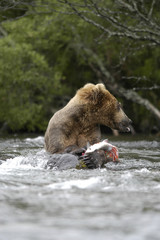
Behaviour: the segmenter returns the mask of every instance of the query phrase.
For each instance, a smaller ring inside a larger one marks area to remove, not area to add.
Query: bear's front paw
[[[105,151],[99,150],[101,151],[97,151],[90,153],[85,154],[80,157],[79,160],[82,160],[89,169],[92,169],[99,168],[103,167],[106,162],[106,158],[104,152]]]
[[[87,168],[92,169],[94,169],[102,166],[99,165],[99,162],[95,153],[91,153],[93,154],[85,154],[80,157],[79,160],[83,161],[84,163],[87,167]]]
[[[83,157],[83,161],[85,164],[89,169],[93,169],[97,168],[98,160],[97,162],[97,158],[96,160],[92,154],[84,154]]]
[[[79,156],[80,156],[87,150],[84,148],[79,148],[71,152],[71,154]]]

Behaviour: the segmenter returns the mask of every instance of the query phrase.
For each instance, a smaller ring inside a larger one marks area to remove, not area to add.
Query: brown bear
[[[52,154],[55,153],[69,152],[86,146],[88,142],[92,144],[96,143],[100,141],[101,135],[99,126],[100,124],[108,126],[112,129],[116,129],[122,131],[129,131],[129,125],[131,124],[131,120],[126,116],[116,98],[107,90],[103,84],[98,84],[96,85],[89,83],[83,87],[78,90],[76,94],[68,103],[65,107],[60,110],[56,112],[50,120],[45,134],[45,149]]]

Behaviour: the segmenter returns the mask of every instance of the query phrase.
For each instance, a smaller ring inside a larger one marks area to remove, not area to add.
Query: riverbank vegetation
[[[64,106],[73,95],[77,89],[89,82],[96,83],[103,82],[113,95],[117,97],[122,104],[127,114],[133,121],[135,130],[143,133],[158,132],[160,128],[160,14],[159,16],[160,8],[158,1],[136,1],[132,0],[100,1],[92,0],[80,1],[54,0],[6,1],[2,0],[0,4],[0,120],[0,131],[17,132],[44,132],[50,118],[56,110]]]

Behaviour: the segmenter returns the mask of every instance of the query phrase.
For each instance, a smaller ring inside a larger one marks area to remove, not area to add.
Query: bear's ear
[[[105,85],[101,83],[97,84],[96,83],[95,87],[102,91],[106,90]]]
[[[104,94],[105,86],[102,84],[96,84],[98,85],[90,84],[86,84],[85,86],[78,91],[79,96],[84,100],[91,103],[96,104],[99,102],[101,102],[104,96]]]

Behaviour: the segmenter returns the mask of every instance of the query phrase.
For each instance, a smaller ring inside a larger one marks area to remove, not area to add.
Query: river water
[[[160,139],[152,137],[139,139],[138,137],[130,138],[124,136],[123,139],[119,139],[109,138],[109,142],[117,146],[119,150],[120,159],[120,163],[116,164],[112,162],[108,163],[105,169],[85,170],[77,170],[73,169],[60,171],[58,170],[49,170],[45,169],[48,155],[43,148],[44,138],[40,136],[36,137],[24,137],[14,136],[15,137],[0,138],[0,240],[91,240],[160,240]]]

